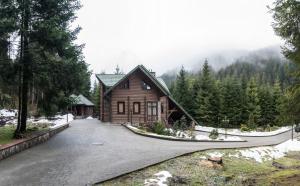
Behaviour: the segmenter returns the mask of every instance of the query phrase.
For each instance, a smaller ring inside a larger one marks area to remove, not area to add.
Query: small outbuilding
[[[91,101],[81,94],[79,95],[78,96],[73,94],[71,96],[75,101],[72,105],[71,109],[74,116],[78,118],[84,118],[90,116],[92,116],[94,111],[94,105]]]

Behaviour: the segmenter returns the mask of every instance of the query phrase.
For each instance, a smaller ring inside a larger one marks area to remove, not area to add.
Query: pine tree
[[[252,126],[248,126],[252,128],[259,122],[259,119],[261,115],[261,109],[259,104],[258,89],[257,85],[254,79],[255,78],[251,78],[250,82],[248,84],[246,92],[248,108],[249,118],[248,124],[250,121],[251,125]]]
[[[283,111],[283,95],[280,84],[279,80],[277,79],[273,87],[273,93],[272,97],[274,105],[274,111],[273,113],[275,118],[274,120],[274,124],[280,126],[282,121],[281,120],[281,114]]]
[[[180,71],[178,76],[177,77],[176,84],[175,88],[174,97],[178,103],[182,105],[185,110],[190,111],[191,107],[191,99],[189,85],[187,78],[187,74],[183,66],[182,67]]]
[[[90,83],[90,75],[87,64],[83,61],[82,51],[83,45],[77,45],[73,43],[81,28],[70,30],[70,23],[76,18],[75,13],[81,6],[78,0],[37,1],[23,0],[22,1],[14,0],[0,1],[0,38],[1,42],[9,43],[12,38],[10,36],[14,35],[16,39],[12,41],[14,44],[21,43],[18,47],[18,56],[16,59],[10,58],[11,63],[18,64],[14,68],[19,71],[18,76],[14,75],[13,78],[19,79],[20,85],[19,90],[20,115],[18,125],[16,132],[17,135],[26,130],[26,123],[28,111],[28,94],[34,78],[35,87],[38,91],[39,102],[38,109],[47,114],[52,114],[68,106],[68,98],[70,94],[80,92],[87,96],[89,95]],[[4,23],[6,29],[2,30],[2,23]]]
[[[284,56],[292,61],[296,65],[296,69],[293,73],[294,78],[293,85],[290,89],[290,93],[291,92],[289,97],[292,99],[288,105],[290,114],[291,115],[295,116],[295,119],[300,119],[300,39],[299,24],[300,16],[299,11],[300,13],[300,2],[296,0],[276,0],[274,3],[274,7],[271,8],[273,15],[274,20],[273,27],[277,35],[278,35],[285,40],[285,45],[286,46],[282,47]]]
[[[261,115],[259,121],[259,125],[263,127],[272,126],[275,124],[275,113],[274,115],[275,106],[272,96],[270,88],[267,86],[263,87],[262,86],[259,90],[259,103],[261,110]]]
[[[240,84],[238,83],[237,79],[227,78],[224,83],[223,88],[223,99],[222,112],[223,116],[226,116],[229,121],[229,124],[234,127],[238,127],[239,128],[242,121],[241,119],[242,101],[242,88]]]
[[[215,126],[218,124],[220,107],[219,94],[215,82],[216,81],[212,79],[211,75],[211,71],[207,61],[206,59],[202,70],[199,89],[196,100],[197,107],[196,112],[196,119],[201,123],[205,125]]]

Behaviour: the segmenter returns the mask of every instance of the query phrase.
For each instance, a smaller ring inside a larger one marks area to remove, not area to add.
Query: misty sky
[[[104,71],[107,73],[112,73],[117,65],[126,73],[138,64],[143,64],[148,68],[161,74],[167,71],[183,65],[188,69],[193,68],[192,64],[202,61],[212,53],[252,50],[280,44],[281,40],[275,35],[271,25],[272,21],[272,17],[266,6],[272,4],[273,0],[156,0],[82,0],[83,7],[78,13],[78,18],[75,23],[82,27],[78,42],[87,44],[84,50],[86,62],[90,64],[90,68],[96,73]]]

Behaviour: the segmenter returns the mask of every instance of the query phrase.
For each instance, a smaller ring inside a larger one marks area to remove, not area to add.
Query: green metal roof
[[[104,85],[108,87],[112,87],[117,84],[120,80],[126,76],[125,74],[96,74],[96,76]],[[162,78],[160,77],[154,77],[157,79],[161,86],[163,86],[167,91],[169,94],[169,90],[166,84]],[[130,74],[129,72],[128,74]]]
[[[94,104],[92,102],[82,95],[81,94],[77,96],[73,94],[70,96],[75,99],[76,102],[75,105],[83,105],[90,106],[94,106]]]
[[[114,85],[122,79],[125,75],[123,74],[117,74],[119,75],[113,74],[96,74],[96,76],[105,86],[110,87],[114,86]]]

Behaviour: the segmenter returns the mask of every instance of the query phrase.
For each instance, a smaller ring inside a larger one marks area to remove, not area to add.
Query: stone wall
[[[42,133],[37,135],[36,136],[29,139],[25,139],[15,144],[13,144],[2,149],[0,149],[0,160],[4,159],[17,153],[27,149],[34,146],[42,143],[46,141],[56,134],[69,127],[69,123],[65,125],[61,126]]]

